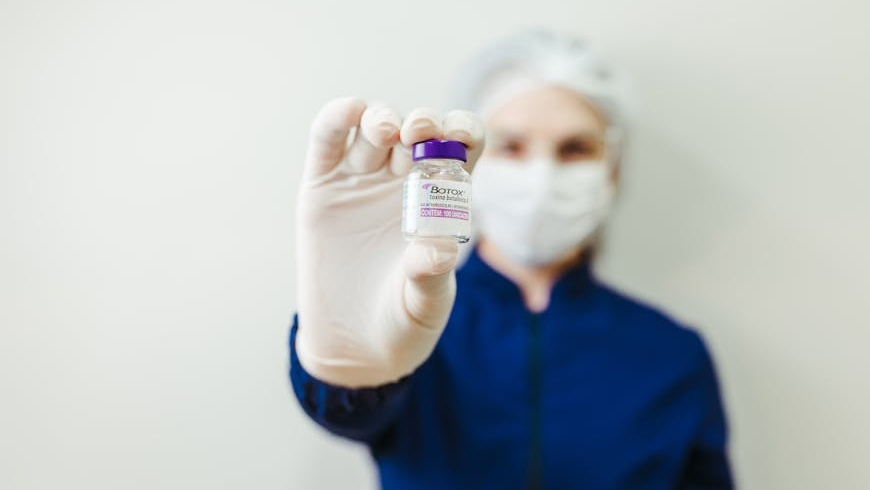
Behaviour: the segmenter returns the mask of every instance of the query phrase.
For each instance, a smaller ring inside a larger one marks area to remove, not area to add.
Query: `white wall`
[[[312,2],[175,0],[131,2],[3,0],[0,14],[0,489],[368,488],[375,475],[362,450],[328,436],[303,417],[286,383],[286,330],[293,307],[293,203],[308,122],[322,101],[352,93],[404,107],[444,103],[448,78],[468,52],[502,34],[535,24],[585,34],[633,73],[642,105],[632,158],[627,162],[624,194],[600,271],[606,279],[702,329],[717,359],[733,429],[733,457],[742,489],[870,489],[870,367],[865,354],[869,342],[870,156],[865,117],[870,108],[869,9],[864,1],[538,1],[508,8],[500,1],[430,3],[426,9],[408,2]],[[439,56],[445,74],[414,72]]]

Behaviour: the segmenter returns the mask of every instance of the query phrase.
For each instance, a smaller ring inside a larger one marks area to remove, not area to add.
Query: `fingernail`
[[[383,141],[389,141],[395,138],[399,131],[397,127],[391,122],[385,121],[378,123],[377,129],[380,136]]]
[[[455,250],[445,250],[438,247],[432,247],[429,251],[429,259],[433,271],[442,272],[451,268],[454,264],[457,254]]]

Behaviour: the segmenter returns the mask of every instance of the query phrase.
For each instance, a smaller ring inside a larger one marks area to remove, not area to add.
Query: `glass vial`
[[[405,237],[410,240],[415,237],[454,237],[460,244],[469,241],[471,234],[470,210],[471,200],[471,176],[462,166],[467,160],[466,148],[460,141],[446,140],[429,140],[413,144],[412,155],[415,166],[405,179],[404,184],[403,216],[402,227]]]

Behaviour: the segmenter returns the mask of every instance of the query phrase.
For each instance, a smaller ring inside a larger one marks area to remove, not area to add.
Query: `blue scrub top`
[[[726,453],[726,423],[713,363],[699,334],[678,325],[664,315],[597,282],[585,262],[568,271],[555,285],[548,308],[537,315],[526,310],[518,287],[487,265],[475,252],[457,273],[457,297],[449,322],[431,357],[410,375],[394,383],[374,388],[348,389],[321,382],[304,371],[294,353],[295,321],[290,335],[291,377],[295,394],[308,415],[332,433],[367,443],[378,466],[384,490],[414,489],[731,489],[733,485]]]

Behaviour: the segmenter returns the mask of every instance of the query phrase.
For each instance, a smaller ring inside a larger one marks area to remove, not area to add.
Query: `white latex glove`
[[[434,138],[459,140],[468,146],[468,171],[483,150],[483,128],[478,116],[466,111],[451,111],[443,119],[430,109],[416,109],[404,120],[393,110],[383,106],[368,106],[360,99],[338,99],[325,104],[312,124],[308,152],[297,204],[297,272],[298,328],[295,347],[303,368],[315,377],[331,384],[349,387],[377,386],[392,382],[414,371],[431,353],[446,324],[456,293],[454,269],[457,261],[457,243],[452,239],[418,239],[407,243],[401,231],[403,179],[412,166],[409,148],[413,143]],[[356,128],[354,140],[348,145],[348,136]]]

